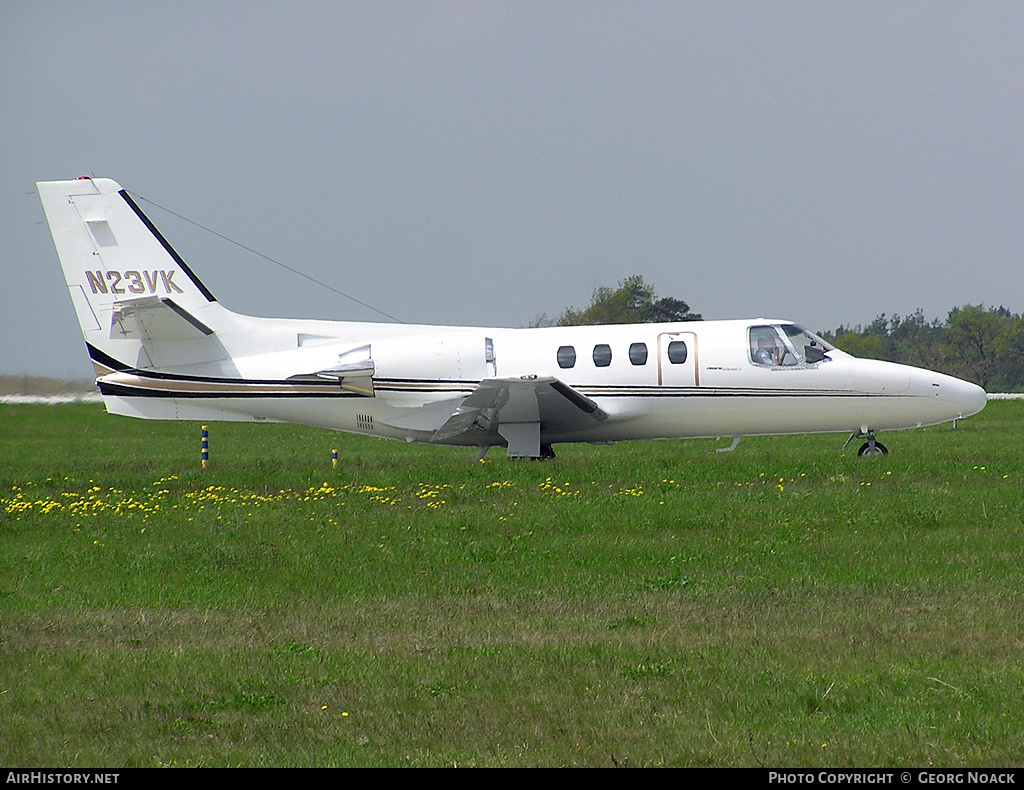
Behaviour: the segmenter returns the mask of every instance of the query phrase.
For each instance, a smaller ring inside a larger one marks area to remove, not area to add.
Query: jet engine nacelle
[[[402,336],[370,342],[369,356],[373,363],[375,380],[393,380],[433,382],[448,380],[464,382],[480,380],[496,375],[492,339],[476,334],[461,333],[420,336]]]

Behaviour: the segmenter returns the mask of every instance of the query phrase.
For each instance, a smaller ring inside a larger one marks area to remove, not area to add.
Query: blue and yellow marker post
[[[207,470],[208,466],[209,455],[208,438],[208,426],[204,425],[203,424],[201,434],[202,440],[201,444],[202,452],[202,468]]]
[[[338,466],[338,453],[337,449],[332,449],[332,465],[335,470]]]

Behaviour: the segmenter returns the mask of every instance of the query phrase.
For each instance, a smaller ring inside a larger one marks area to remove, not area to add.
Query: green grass
[[[211,424],[211,468],[199,468],[199,425],[137,421],[108,416],[97,406],[0,407],[0,764],[30,766],[692,766],[1007,766],[1024,762],[1024,607],[1020,561],[1024,522],[1024,403],[994,402],[981,414],[957,425],[885,435],[891,456],[863,461],[835,435],[745,439],[734,453],[713,453],[718,443],[700,440],[559,447],[555,462],[509,462],[494,450],[485,463],[472,463],[473,450],[404,445],[290,426]]]

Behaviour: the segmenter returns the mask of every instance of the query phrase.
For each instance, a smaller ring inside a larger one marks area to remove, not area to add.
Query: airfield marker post
[[[333,468],[338,468],[338,453],[337,449],[332,449],[332,464]]]
[[[208,468],[209,451],[208,446],[208,426],[203,425],[201,430],[202,466],[203,470]]]

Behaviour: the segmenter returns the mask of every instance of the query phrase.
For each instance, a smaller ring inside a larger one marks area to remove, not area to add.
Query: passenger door
[[[659,334],[657,339],[658,353],[658,384],[666,386],[699,386],[698,350],[696,333],[684,331]]]

